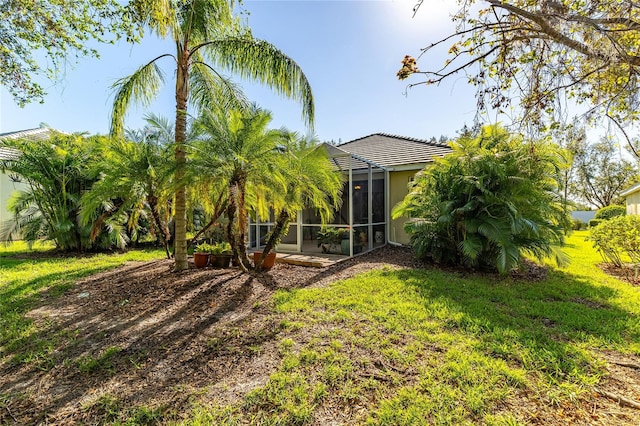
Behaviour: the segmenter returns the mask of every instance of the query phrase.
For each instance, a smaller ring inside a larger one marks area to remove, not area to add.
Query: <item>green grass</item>
[[[32,364],[39,368],[47,370],[53,367],[53,361],[50,355],[61,341],[72,342],[74,335],[46,335],[39,333],[35,324],[23,314],[35,306],[43,297],[60,295],[70,288],[77,279],[120,266],[129,261],[144,261],[163,257],[163,252],[159,250],[131,251],[120,254],[101,254],[77,257],[69,256],[59,257],[52,250],[54,246],[46,244],[37,244],[30,250],[24,242],[18,242],[0,246],[0,359],[8,353],[14,354],[13,361]],[[51,257],[46,256],[46,251],[51,251]],[[36,253],[38,256],[29,256]]]
[[[122,351],[122,348],[113,346],[107,348],[99,357],[87,356],[80,358],[77,362],[79,370],[84,373],[92,373],[97,371],[104,370],[111,372],[113,371],[113,360],[116,355]]]
[[[103,424],[118,426],[153,425],[159,423],[166,415],[163,411],[170,411],[161,406],[157,407],[149,407],[142,405],[132,407],[128,407],[115,397],[107,393],[92,401],[83,405],[83,411],[92,413],[99,416],[103,420]]]
[[[286,330],[278,346],[282,362],[266,385],[248,392],[241,405],[197,409],[188,424],[205,424],[204,419],[217,424],[310,424],[323,406],[354,413],[357,423],[377,425],[468,424],[512,425],[520,423],[513,413],[497,410],[509,397],[517,394],[553,406],[572,404],[599,382],[606,370],[597,352],[604,349],[640,355],[640,291],[604,274],[594,265],[602,261],[585,239],[586,233],[575,232],[569,239],[566,250],[573,262],[565,269],[552,269],[543,281],[531,282],[438,271],[406,270],[398,271],[389,269],[371,272],[324,288],[278,292],[275,297],[275,309],[282,318],[281,326]]]
[[[179,414],[185,425],[220,424],[302,425],[322,422],[322,413],[349,412],[348,422],[372,425],[470,424],[513,425],[524,423],[507,405],[512,396],[546,406],[568,409],[602,379],[606,371],[599,352],[605,350],[640,355],[640,290],[603,273],[594,265],[602,261],[585,238],[587,233],[577,231],[569,238],[566,250],[573,262],[565,268],[551,268],[545,280],[535,282],[443,271],[382,269],[322,288],[279,291],[273,298],[273,314],[281,329],[275,338],[280,365],[264,386],[251,389],[236,404],[220,405],[195,398],[193,412]],[[160,251],[74,258],[28,259],[16,248],[0,250],[0,354],[17,354],[15,360],[47,369],[52,368],[51,352],[73,343],[74,335],[40,337],[24,314],[46,296],[54,296],[68,290],[78,278],[120,265],[128,260],[145,260],[164,256]],[[106,424],[135,424],[174,423],[177,413],[144,406],[127,407],[114,396],[104,395],[86,406],[85,410],[100,414]],[[111,346],[100,354],[76,360],[79,374],[109,373],[120,348]],[[206,342],[211,349],[225,344],[213,337]],[[248,348],[258,356],[267,345]]]

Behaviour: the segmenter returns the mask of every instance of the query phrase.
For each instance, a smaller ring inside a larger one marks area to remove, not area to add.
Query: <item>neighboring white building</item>
[[[625,198],[626,204],[626,210],[628,215],[636,215],[640,214],[640,183],[638,183],[622,191],[620,195]]]
[[[581,221],[587,224],[589,223],[589,221],[595,218],[596,210],[591,210],[589,211],[583,210],[579,211],[573,211],[570,213],[572,219],[576,220],[576,219]]]
[[[10,160],[18,157],[20,153],[12,149],[3,146],[3,140],[18,139],[23,138],[33,140],[41,140],[49,138],[51,129],[44,127],[5,133],[0,133],[0,160]],[[0,170],[0,230],[6,222],[13,218],[8,209],[8,201],[15,190],[24,190],[28,186],[24,183],[18,182],[9,175]]]

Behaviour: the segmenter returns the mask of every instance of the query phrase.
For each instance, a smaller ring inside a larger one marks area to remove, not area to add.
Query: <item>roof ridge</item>
[[[437,141],[435,142],[429,140],[418,138],[392,134],[386,133],[378,133],[376,134],[388,137],[392,137],[416,142],[423,143],[434,146],[447,147],[448,145],[444,143],[441,143]]]
[[[372,134],[358,138],[336,145],[338,147],[354,142],[370,137],[375,135],[379,133],[375,133],[373,134]]]
[[[46,127],[39,127],[35,128],[9,132],[0,133],[0,139],[15,139],[35,134],[43,133],[52,131],[53,129]]]
[[[404,136],[381,132],[377,132],[372,134],[351,140],[338,145],[338,146],[346,145],[355,142],[368,138],[372,136],[381,136],[399,139],[426,144],[428,145],[440,147],[448,147],[448,144],[437,142],[427,140],[413,137]]]

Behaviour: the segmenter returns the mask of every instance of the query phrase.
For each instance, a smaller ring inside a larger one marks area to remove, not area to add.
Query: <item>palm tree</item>
[[[99,219],[93,221],[91,238],[95,239],[101,232],[104,224],[112,226],[125,218],[128,229],[134,233],[140,217],[150,215],[155,228],[166,252],[167,258],[170,258],[169,243],[171,236],[168,224],[170,213],[170,204],[171,164],[169,160],[168,149],[170,139],[173,135],[172,126],[164,119],[151,115],[146,118],[149,125],[141,131],[127,131],[128,140],[113,138],[105,148],[102,160],[94,166],[99,172],[100,178],[81,199],[82,208],[80,217],[83,223],[90,223],[96,215]]]
[[[299,212],[306,208],[313,208],[317,210],[323,224],[329,223],[335,211],[340,207],[343,184],[341,174],[336,170],[328,159],[326,151],[319,146],[319,141],[314,138],[306,138],[294,132],[285,132],[283,134],[283,144],[280,150],[285,162],[283,171],[285,175],[286,183],[285,191],[269,191],[276,218],[274,227],[264,249],[261,259],[255,266],[257,270],[261,269],[262,261],[288,231],[289,224]]]
[[[281,94],[301,102],[303,106],[303,115],[312,125],[314,109],[310,85],[299,66],[291,59],[271,44],[252,38],[248,30],[242,28],[233,15],[233,1],[223,0],[192,0],[183,2],[168,1],[166,13],[153,15],[147,22],[152,31],[163,37],[169,34],[175,45],[177,51],[158,56],[140,68],[130,76],[120,80],[114,85],[116,92],[112,115],[111,132],[117,135],[122,133],[124,117],[133,99],[148,104],[156,94],[165,79],[157,63],[161,58],[172,58],[176,65],[175,97],[176,101],[175,142],[175,179],[178,184],[175,194],[175,245],[176,270],[188,269],[186,237],[186,189],[184,183],[186,164],[186,130],[187,108],[189,103],[202,110],[209,110],[216,107],[224,109],[231,105],[243,104],[243,100],[236,87],[220,74],[214,67],[233,72],[241,77],[258,81],[274,89]]]
[[[282,133],[277,130],[271,130],[267,128],[271,120],[271,114],[254,106],[243,110],[233,110],[225,114],[205,113],[197,123],[203,135],[201,141],[194,144],[194,165],[208,180],[222,183],[225,187],[223,199],[227,200],[228,237],[234,251],[234,258],[245,272],[251,267],[246,250],[246,241],[248,217],[247,208],[247,198],[251,199],[251,206],[265,214],[267,197],[260,195],[268,191],[283,192],[286,187],[282,164],[283,158],[279,149],[282,139]]]

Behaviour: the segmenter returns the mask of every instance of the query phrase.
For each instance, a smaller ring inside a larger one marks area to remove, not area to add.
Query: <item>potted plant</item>
[[[276,257],[276,252],[273,250],[271,250],[266,257],[262,263],[262,269],[267,271],[271,269],[275,265]],[[253,252],[253,256],[254,264],[257,264],[260,260],[262,256],[263,252],[261,251]]]
[[[264,248],[269,250],[268,254],[261,264],[261,270],[268,271],[275,265],[277,256],[276,253],[276,248],[280,242],[282,235],[288,233],[288,224],[287,224],[277,232],[277,227],[270,230],[265,236],[266,245]],[[262,258],[264,251],[255,251],[253,254],[254,265],[258,265]],[[276,235],[274,239],[274,231]]]
[[[321,247],[323,253],[330,253],[334,251],[342,239],[338,231],[338,229],[329,227],[331,228],[323,228],[317,232],[318,247]]]
[[[326,228],[322,228],[317,234],[318,246],[322,248],[323,253],[329,253],[336,252],[338,246],[341,246],[342,253],[344,254],[344,242],[345,238],[347,242],[347,253],[348,255],[348,250],[349,228],[341,228],[330,227]]]
[[[230,243],[226,242],[219,242],[214,244],[209,248],[210,258],[210,263],[213,267],[218,268],[228,268],[230,264],[233,252]]]
[[[210,250],[212,246],[207,243],[201,243],[196,246],[194,253],[194,263],[197,268],[201,268],[205,267],[209,264],[209,260]]]

